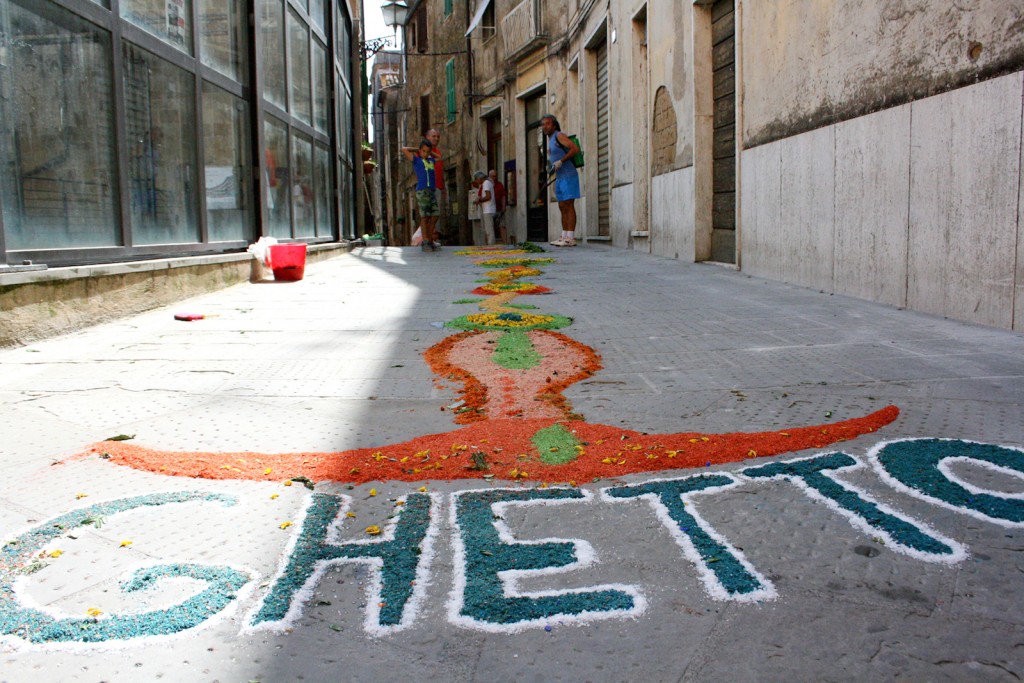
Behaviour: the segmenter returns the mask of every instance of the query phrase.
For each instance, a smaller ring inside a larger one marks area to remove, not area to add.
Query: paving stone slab
[[[222,613],[182,634],[96,644],[29,646],[17,638],[0,644],[0,681],[277,680],[627,681],[754,680],[1011,680],[1022,673],[1017,652],[1024,640],[1020,528],[938,505],[921,493],[895,488],[867,458],[883,440],[941,438],[1024,448],[1024,337],[756,278],[717,266],[693,265],[595,245],[539,255],[558,259],[534,280],[554,291],[518,300],[575,319],[561,332],[601,354],[603,370],[563,390],[569,406],[588,421],[651,434],[767,432],[855,419],[894,404],[901,414],[888,425],[843,442],[767,458],[744,452],[729,464],[576,481],[579,498],[556,504],[509,505],[460,528],[457,503],[465,495],[497,486],[529,496],[545,496],[537,481],[396,481],[294,483],[177,477],[119,466],[97,454],[75,459],[88,445],[119,433],[135,436],[130,443],[155,449],[208,452],[218,470],[227,452],[291,453],[379,448],[453,430],[461,383],[434,376],[421,354],[455,332],[443,323],[478,310],[465,299],[487,272],[448,248],[432,255],[401,248],[364,249],[310,266],[299,283],[246,283],[118,321],[0,353],[0,468],[0,544],[62,516],[100,503],[182,491],[232,498],[232,505],[197,500],[133,509],[55,536],[19,583],[20,600],[80,618],[91,607],[110,615],[164,609],[197,595],[207,584],[193,579],[165,579],[142,593],[122,593],[119,582],[137,567],[179,563],[240,568],[251,575]],[[252,620],[296,549],[313,502],[332,497],[347,504],[329,544],[379,543],[404,512],[395,502],[422,490],[433,498],[429,573],[423,574],[414,620],[385,634],[367,628],[378,571],[368,562],[339,562],[323,568],[284,628],[254,631]],[[467,567],[486,566],[505,547],[518,562],[542,544],[572,544],[579,567],[518,575],[517,586],[542,595],[610,586],[635,590],[646,606],[637,615],[566,616],[490,632],[461,620],[456,598],[487,583],[486,572],[463,587]],[[745,478],[745,469],[843,452],[863,466],[836,474],[836,480],[963,547],[965,556],[952,563],[909,556],[789,481]],[[715,566],[691,547],[697,528],[708,529],[763,577],[775,594],[744,602],[714,591]],[[611,499],[606,491],[712,476],[723,488],[686,496],[682,524],[647,499]],[[954,461],[949,476],[1012,502],[1024,493],[1016,470]],[[468,534],[493,528],[506,535],[492,547],[465,557]],[[177,311],[209,314],[205,321],[175,321]]]

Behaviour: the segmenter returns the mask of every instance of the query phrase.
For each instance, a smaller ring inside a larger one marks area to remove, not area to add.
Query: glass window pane
[[[338,38],[336,42],[336,57],[338,61],[342,77],[345,82],[349,82],[350,74],[350,52],[351,48],[350,37],[350,24],[348,20],[347,11],[343,2],[337,2],[337,28]]]
[[[352,105],[351,96],[343,85],[339,82],[338,96],[340,121],[337,135],[339,155],[346,160],[352,160],[352,128],[353,124],[352,117]]]
[[[284,49],[284,25],[283,6],[281,0],[260,0],[261,10],[261,18],[260,29],[262,33],[261,54],[263,69],[263,98],[283,109],[287,109]]]
[[[250,155],[247,136],[249,123],[247,103],[208,83],[203,83],[203,132],[204,138],[206,203],[209,241],[246,240],[252,236],[251,185],[249,181]]]
[[[203,63],[240,82],[245,82],[247,78],[247,24],[244,3],[240,0],[200,0],[200,39],[201,59]]]
[[[312,20],[322,33],[325,29],[326,24],[325,19],[325,4],[324,0],[309,0],[309,13]]]
[[[0,149],[0,192],[7,249],[110,246],[120,245],[113,118],[110,34],[48,2],[38,14],[9,1],[0,4]]]
[[[288,142],[288,129],[283,123],[268,117],[264,126],[265,144],[265,160],[267,168],[263,181],[267,192],[267,234],[277,237],[291,238],[289,165]]]
[[[327,50],[317,40],[313,40],[313,82],[315,127],[322,132],[327,133],[329,122],[329,104]]]
[[[288,65],[291,90],[290,96],[291,112],[306,123],[311,123],[309,36],[307,26],[293,11],[288,12],[288,26],[290,37],[290,43]]]
[[[192,27],[191,22],[192,0],[122,0],[120,5],[122,16],[127,20],[186,52],[192,55]]]
[[[133,242],[139,244],[198,242],[199,234],[196,212],[196,157],[194,76],[126,42],[124,46],[124,80],[126,115],[126,134],[129,152],[128,167]]]
[[[332,232],[331,191],[332,186],[331,157],[329,148],[316,144],[316,171],[317,175],[316,186],[316,237],[323,237],[331,236]]]
[[[291,187],[293,205],[294,237],[310,237],[315,234],[314,213],[314,190],[312,168],[312,139],[299,133],[294,133],[292,140],[292,167]]]
[[[339,193],[338,198],[339,222],[340,238],[354,238],[354,199],[351,195],[353,186],[352,177],[353,171],[351,165],[343,161],[339,161],[339,179],[338,183]]]

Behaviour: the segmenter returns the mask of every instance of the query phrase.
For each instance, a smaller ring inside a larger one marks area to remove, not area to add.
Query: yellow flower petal
[[[289,528],[292,524],[292,522],[288,521],[282,523],[278,526],[281,530]]]
[[[119,548],[120,547],[126,547],[132,545],[133,542],[130,540],[123,540],[120,544]]]
[[[77,494],[76,495],[76,499],[81,499],[88,496],[88,494],[84,493],[79,493]]]
[[[272,468],[269,467],[264,470],[264,475],[268,475],[272,473]]]
[[[284,486],[292,486],[292,483],[294,483],[290,480],[284,480],[286,481],[282,482]]]
[[[271,500],[274,500],[278,498],[279,496],[279,494],[275,493],[270,496]]]
[[[369,492],[369,496],[374,497],[377,495],[377,490],[374,488],[372,488]]]
[[[97,617],[103,614],[103,612],[96,608],[89,608],[86,612],[88,616],[93,617]]]
[[[382,532],[379,526],[374,525],[366,528],[365,532],[370,535],[378,535]]]
[[[54,558],[58,558],[62,555],[64,551],[57,549],[59,550],[54,550],[49,553],[48,557]]]
[[[425,492],[428,490],[426,486],[423,486],[416,489],[420,492]]]
[[[346,517],[350,518],[354,518],[356,517],[356,513],[349,511],[350,512],[346,512]]]

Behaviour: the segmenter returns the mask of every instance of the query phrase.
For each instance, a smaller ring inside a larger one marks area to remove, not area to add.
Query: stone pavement
[[[554,406],[586,421],[563,422],[534,452],[498,428],[453,379],[438,385],[422,353],[458,332],[443,324],[478,311],[484,271],[471,256],[370,247],[308,267],[304,281],[247,284],[19,349],[0,350],[0,681],[1015,681],[1024,675],[1024,337],[745,276],[711,265],[691,265],[592,245],[528,256],[555,257],[528,281],[552,290],[501,301],[502,315],[558,313],[574,319],[562,334],[535,333],[513,351],[488,396],[512,400],[535,355],[577,364],[585,344],[601,356],[602,369],[563,388],[566,402],[529,402],[508,424],[530,424],[529,405]],[[852,420],[852,439],[763,458],[764,448],[806,433],[839,438],[830,424]],[[422,448],[424,435],[442,434],[453,446],[443,457]],[[895,405],[900,413],[868,429],[856,420]],[[337,476],[289,481],[315,461]],[[570,485],[545,473],[602,473]],[[364,481],[373,467],[390,467],[395,478]],[[503,345],[501,333],[467,339]],[[209,316],[193,322],[175,321],[175,313]],[[452,352],[453,367],[477,352]],[[115,435],[134,437],[88,449]]]

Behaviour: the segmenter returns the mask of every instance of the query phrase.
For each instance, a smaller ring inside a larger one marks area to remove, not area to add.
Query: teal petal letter
[[[770,599],[776,596],[774,588],[768,580],[757,572],[741,553],[711,527],[694,509],[691,497],[698,492],[722,490],[737,486],[738,482],[730,475],[702,475],[677,479],[649,481],[641,484],[615,487],[602,490],[603,497],[610,500],[643,498],[650,504],[663,524],[683,550],[684,554],[697,568],[707,591],[715,598],[724,600],[747,601]]]
[[[136,570],[122,588],[127,592],[149,589],[162,578],[185,577],[207,582],[207,588],[190,599],[166,609],[143,613],[94,618],[57,618],[45,612],[20,605],[14,589],[14,583],[48,542],[99,517],[106,517],[142,507],[196,501],[235,505],[235,499],[227,496],[189,491],[141,496],[101,503],[68,513],[40,525],[0,547],[0,635],[12,636],[33,643],[81,642],[94,643],[176,633],[197,626],[225,608],[235,599],[236,593],[251,577],[233,568],[190,564],[160,565]]]
[[[533,541],[517,541],[502,520],[502,510],[511,505],[552,505],[588,499],[590,495],[578,489],[566,488],[543,489],[491,489],[462,492],[454,495],[453,514],[456,584],[449,602],[449,618],[453,623],[475,629],[496,632],[509,632],[556,623],[636,615],[646,609],[646,602],[634,587],[616,584],[571,589],[523,592],[516,585],[522,577],[559,573],[591,564],[596,560],[591,546],[584,540],[545,539]]]
[[[1024,451],[1015,448],[958,440],[924,439],[912,439],[880,444],[869,455],[887,481],[898,489],[936,504],[1006,527],[1024,526],[1024,500],[1021,496],[985,490],[957,480],[948,467],[948,462],[965,461],[1024,479]]]
[[[333,543],[327,540],[332,528],[342,520],[350,497],[314,493],[299,535],[286,565],[250,622],[252,626],[285,627],[295,620],[326,568],[333,564],[360,562],[368,564],[376,569],[375,581],[369,586],[365,627],[369,632],[380,634],[405,628],[413,622],[429,578],[428,572],[433,536],[432,495],[418,493],[410,495],[399,508],[398,518],[380,539]]]
[[[873,500],[865,493],[847,484],[841,483],[826,472],[859,468],[862,464],[849,455],[836,452],[804,459],[773,463],[743,470],[739,474],[750,478],[785,479],[795,484],[809,496],[821,500],[847,518],[852,525],[867,533],[881,536],[890,547],[925,561],[954,562],[966,558],[966,551],[954,541],[941,538],[922,523],[899,513]]]

